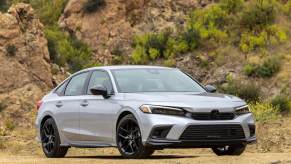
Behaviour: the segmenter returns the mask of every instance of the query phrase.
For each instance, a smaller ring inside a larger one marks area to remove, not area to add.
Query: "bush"
[[[0,11],[5,12],[6,12],[9,7],[9,5],[7,1],[8,0],[0,0]]]
[[[136,36],[134,42],[134,49],[132,55],[132,59],[134,63],[139,64],[144,64],[150,60],[154,60],[158,58],[164,58],[166,59],[174,54],[171,52],[173,51],[175,43],[170,43],[176,40],[171,39],[170,32],[167,31],[155,34],[147,34],[139,36]]]
[[[261,48],[266,47],[268,39],[268,34],[264,31],[257,34],[250,32],[246,32],[242,33],[240,43],[240,48],[242,51],[243,52],[247,53],[254,50],[258,48]]]
[[[279,117],[280,116],[279,113],[278,109],[276,107],[269,103],[264,103],[255,102],[257,103],[252,103],[249,105],[251,110],[254,115],[255,119],[258,121],[264,121],[273,120]]]
[[[11,57],[15,56],[17,51],[17,47],[14,45],[8,45],[6,48],[7,55]]]
[[[257,67],[256,66],[255,64],[247,64],[243,67],[243,71],[245,75],[250,76],[254,75],[256,72]]]
[[[225,26],[227,14],[219,5],[211,5],[210,7],[203,9],[198,9],[196,10],[190,15],[190,19],[187,24],[187,29],[192,31],[198,34],[199,38],[206,40],[213,40],[216,42],[220,42],[224,40],[227,36],[227,34],[223,29],[224,24]]]
[[[164,66],[169,67],[174,67],[176,65],[176,61],[173,59],[168,59],[164,61],[163,64]]]
[[[255,1],[251,1],[250,3],[243,12],[242,15],[241,22],[243,26],[251,30],[258,29],[263,29],[264,27],[273,23],[276,17],[275,6],[273,0],[253,0]]]
[[[285,5],[284,3],[283,9],[284,10],[282,10],[285,15],[287,15],[291,20],[291,1],[288,1]]]
[[[243,0],[222,0],[221,3],[221,8],[226,11],[230,14],[231,13],[236,13],[240,11],[241,9],[242,11],[243,5]]]
[[[227,85],[222,87],[222,91],[228,94],[235,95],[249,102],[252,102],[257,101],[260,99],[261,93],[260,87],[253,83],[249,82],[243,82],[240,80],[228,80],[228,81]]]
[[[57,27],[55,26],[50,26],[44,29],[45,33],[48,40],[48,49],[53,62],[59,65],[64,66],[66,62],[67,63],[69,67],[71,72],[74,72],[84,68],[92,64],[91,59],[91,50],[87,45],[83,43],[75,37],[73,36],[68,36]]]
[[[106,4],[105,0],[87,0],[83,7],[86,12],[89,13],[95,12],[101,8],[106,5]]]
[[[264,60],[262,64],[249,63],[244,66],[243,70],[244,72],[247,76],[262,77],[264,78],[271,77],[278,72],[279,72],[281,64],[281,61],[279,57],[275,56],[271,57],[270,57]]]
[[[198,31],[197,31],[193,29],[187,29],[186,31],[181,34],[181,38],[179,43],[176,48],[177,51],[180,52],[185,52],[189,50],[193,50],[196,49],[199,44],[199,41],[200,37]]]
[[[30,0],[29,2],[35,10],[42,23],[46,25],[56,25],[59,18],[63,12],[63,11],[68,0]]]
[[[291,109],[291,101],[290,97],[289,97],[285,95],[280,95],[276,96],[273,100],[272,98],[271,104],[276,107],[277,107],[280,112],[283,113],[288,113]]]
[[[257,68],[257,72],[258,76],[263,77],[272,77],[275,73],[279,72],[281,64],[280,61],[281,60],[277,57],[270,57],[272,58],[268,58],[263,62],[264,63]]]

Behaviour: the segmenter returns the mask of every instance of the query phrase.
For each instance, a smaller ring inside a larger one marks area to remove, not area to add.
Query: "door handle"
[[[89,105],[87,104],[89,104],[87,100],[84,100],[81,104],[81,106],[85,107]]]
[[[63,103],[60,101],[59,100],[56,104],[56,108],[57,107],[59,108],[63,106]]]

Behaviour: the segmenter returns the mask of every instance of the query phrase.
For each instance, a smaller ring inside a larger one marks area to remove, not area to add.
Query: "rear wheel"
[[[142,143],[141,133],[137,122],[135,118],[132,114],[130,114],[123,117],[118,124],[117,129],[116,137],[117,145],[119,151],[123,157],[128,158],[145,158],[153,154],[154,150],[144,146]]]
[[[56,124],[52,118],[48,118],[41,127],[40,131],[42,146],[43,151],[47,158],[60,158],[65,156],[67,152],[68,148],[69,147],[61,147],[60,144],[60,139]]]
[[[228,146],[216,147],[212,148],[213,152],[217,155],[219,156],[228,155],[241,155],[244,151],[246,147],[246,145],[242,144],[240,145],[232,145]]]

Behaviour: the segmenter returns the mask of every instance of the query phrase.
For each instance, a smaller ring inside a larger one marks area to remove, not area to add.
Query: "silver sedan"
[[[38,112],[36,123],[38,138],[42,145],[44,154],[48,157],[64,157],[69,147],[89,148],[117,147],[122,156],[129,158],[144,158],[153,154],[155,150],[167,148],[210,148],[218,155],[238,155],[242,154],[247,144],[256,142],[255,129],[255,122],[247,104],[239,98],[234,96],[215,93],[216,89],[211,85],[203,86],[190,76],[175,68],[147,66],[106,66],[86,69],[73,74],[40,100],[37,104]]]

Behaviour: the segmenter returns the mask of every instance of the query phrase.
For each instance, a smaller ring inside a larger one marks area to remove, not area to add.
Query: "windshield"
[[[196,82],[191,78],[179,70],[177,69],[172,69],[142,68],[137,69],[120,69],[112,70],[112,73],[116,82],[117,87],[119,92],[123,93],[146,92],[205,92],[205,90]]]

